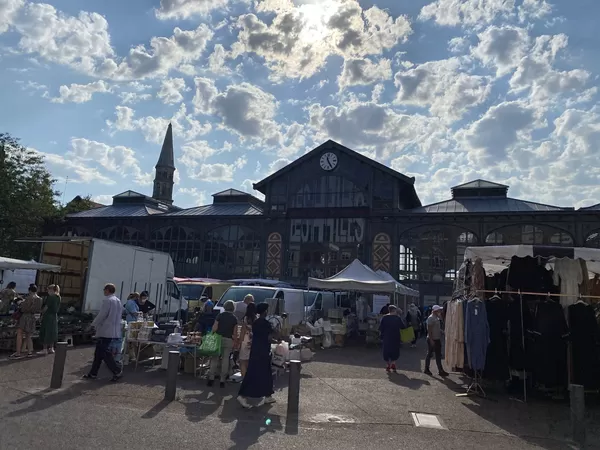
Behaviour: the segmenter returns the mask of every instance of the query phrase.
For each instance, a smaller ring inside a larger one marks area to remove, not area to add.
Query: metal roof
[[[461,185],[455,186],[451,189],[462,189],[493,188],[508,188],[508,186],[488,181],[480,179],[475,180]]]
[[[166,214],[169,216],[257,216],[263,214],[263,210],[252,204],[248,203],[222,203],[218,204],[213,204],[191,208]]]
[[[485,213],[508,212],[535,212],[566,211],[573,210],[573,208],[565,208],[526,201],[510,198],[490,197],[488,198],[482,197],[480,198],[474,198],[454,199],[428,205],[406,211],[412,213]]]
[[[244,192],[231,188],[226,190],[216,193],[212,195],[213,197],[222,196],[251,196],[251,194]]]
[[[113,200],[115,198],[146,198],[147,196],[138,192],[132,190],[128,190],[124,192],[113,196]]]
[[[166,211],[152,208],[142,205],[112,205],[80,212],[68,215],[68,217],[75,218],[97,218],[120,217],[142,217],[159,214],[165,214]]]
[[[581,210],[592,211],[600,211],[600,203],[598,204],[587,207],[583,207],[579,209]]]

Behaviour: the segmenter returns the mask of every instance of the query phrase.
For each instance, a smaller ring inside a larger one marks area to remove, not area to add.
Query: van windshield
[[[182,284],[178,284],[182,295],[188,300],[199,300],[204,292],[205,287],[204,285]]]
[[[318,293],[316,292],[309,292],[305,291],[304,294],[304,306],[311,306],[314,304],[315,300],[316,297]]]
[[[217,305],[218,306],[222,307],[226,300],[232,300],[235,302],[243,301],[245,296],[249,294],[253,295],[255,304],[264,303],[266,299],[273,298],[275,297],[277,290],[276,288],[270,289],[264,289],[266,288],[258,289],[253,287],[237,286],[235,287],[230,287],[222,296]]]

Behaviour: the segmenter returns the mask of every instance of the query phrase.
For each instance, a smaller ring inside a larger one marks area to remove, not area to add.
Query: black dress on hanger
[[[532,367],[527,357],[529,342],[527,331],[531,329],[533,325],[533,318],[529,308],[525,302],[525,297],[521,303],[518,295],[511,295],[512,300],[508,305],[509,335],[509,363],[510,369],[519,371],[528,370]],[[523,320],[523,325],[521,325],[521,317]],[[523,346],[523,340],[525,344],[525,349]],[[524,338],[523,330],[526,334]]]
[[[582,302],[578,302],[568,307],[569,321],[571,335],[572,383],[582,385],[587,389],[598,389],[600,386],[600,357],[599,353],[600,347],[600,333],[597,321],[592,307]]]
[[[548,299],[537,304],[532,332],[533,342],[531,349],[532,370],[535,382],[550,388],[566,386],[568,378],[567,369],[567,344],[568,328],[563,309],[561,305]]]
[[[486,302],[487,316],[490,329],[490,342],[487,350],[484,374],[484,378],[492,380],[503,381],[510,379],[508,347],[508,303],[496,296]]]

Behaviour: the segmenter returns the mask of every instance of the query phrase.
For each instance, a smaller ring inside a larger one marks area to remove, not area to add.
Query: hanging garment
[[[588,295],[595,297],[600,297],[600,277],[597,273],[589,283],[589,290],[590,294]],[[595,300],[598,301],[598,299]]]
[[[546,287],[547,280],[544,260],[534,257],[529,256],[521,258],[512,256],[507,281],[513,290],[519,290],[527,292],[548,292],[549,285]]]
[[[449,368],[462,368],[464,364],[464,317],[462,305],[463,301],[452,301],[447,303],[447,310],[445,322],[445,357],[446,363]]]
[[[484,372],[484,378],[492,380],[504,381],[510,378],[508,351],[508,303],[497,297],[493,298],[486,302],[486,309],[490,333],[490,342],[488,346],[486,357],[486,362]]]
[[[587,389],[598,389],[600,386],[600,330],[592,307],[581,302],[578,302],[568,307],[569,323],[569,327],[571,331],[571,339],[572,383],[582,385]]]
[[[481,291],[485,289],[485,272],[481,258],[476,258],[472,268],[471,289],[471,293],[477,296],[483,296],[483,293]]]
[[[523,329],[527,334],[527,330],[531,329],[533,323],[533,319],[530,311],[526,304],[524,298],[522,302],[517,295],[513,295],[508,307],[509,331],[509,365],[511,369],[517,371],[527,370],[531,367],[526,357],[529,345],[529,340],[524,338]]]
[[[532,333],[533,338],[532,351],[530,355],[533,365],[532,370],[534,382],[538,383],[550,388],[566,386],[568,378],[567,373],[567,350],[566,339],[568,335],[568,328],[562,306],[554,301],[541,301],[536,308]]]
[[[589,278],[589,274],[587,266],[587,262],[583,259],[579,258],[578,260],[581,266],[582,276],[582,281],[579,287],[579,292],[582,296],[586,296],[590,295],[590,288],[591,282]]]
[[[560,302],[564,308],[576,303],[579,292],[579,284],[581,284],[583,276],[580,262],[569,258],[561,258],[555,260],[554,267],[554,273],[553,280],[555,285],[560,285],[562,295],[566,295],[566,297],[561,297]]]
[[[485,366],[487,350],[490,341],[489,336],[489,327],[485,303],[477,298],[469,301],[467,305],[467,312],[465,320],[465,339],[470,367],[474,370],[483,370]]]

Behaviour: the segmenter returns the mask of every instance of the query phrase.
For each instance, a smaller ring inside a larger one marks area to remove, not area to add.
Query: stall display
[[[578,301],[573,305],[569,306],[568,311],[569,323],[571,332],[572,383],[583,385],[588,390],[600,389],[600,355],[598,350],[600,345],[600,328],[596,319],[593,307],[582,301]]]

